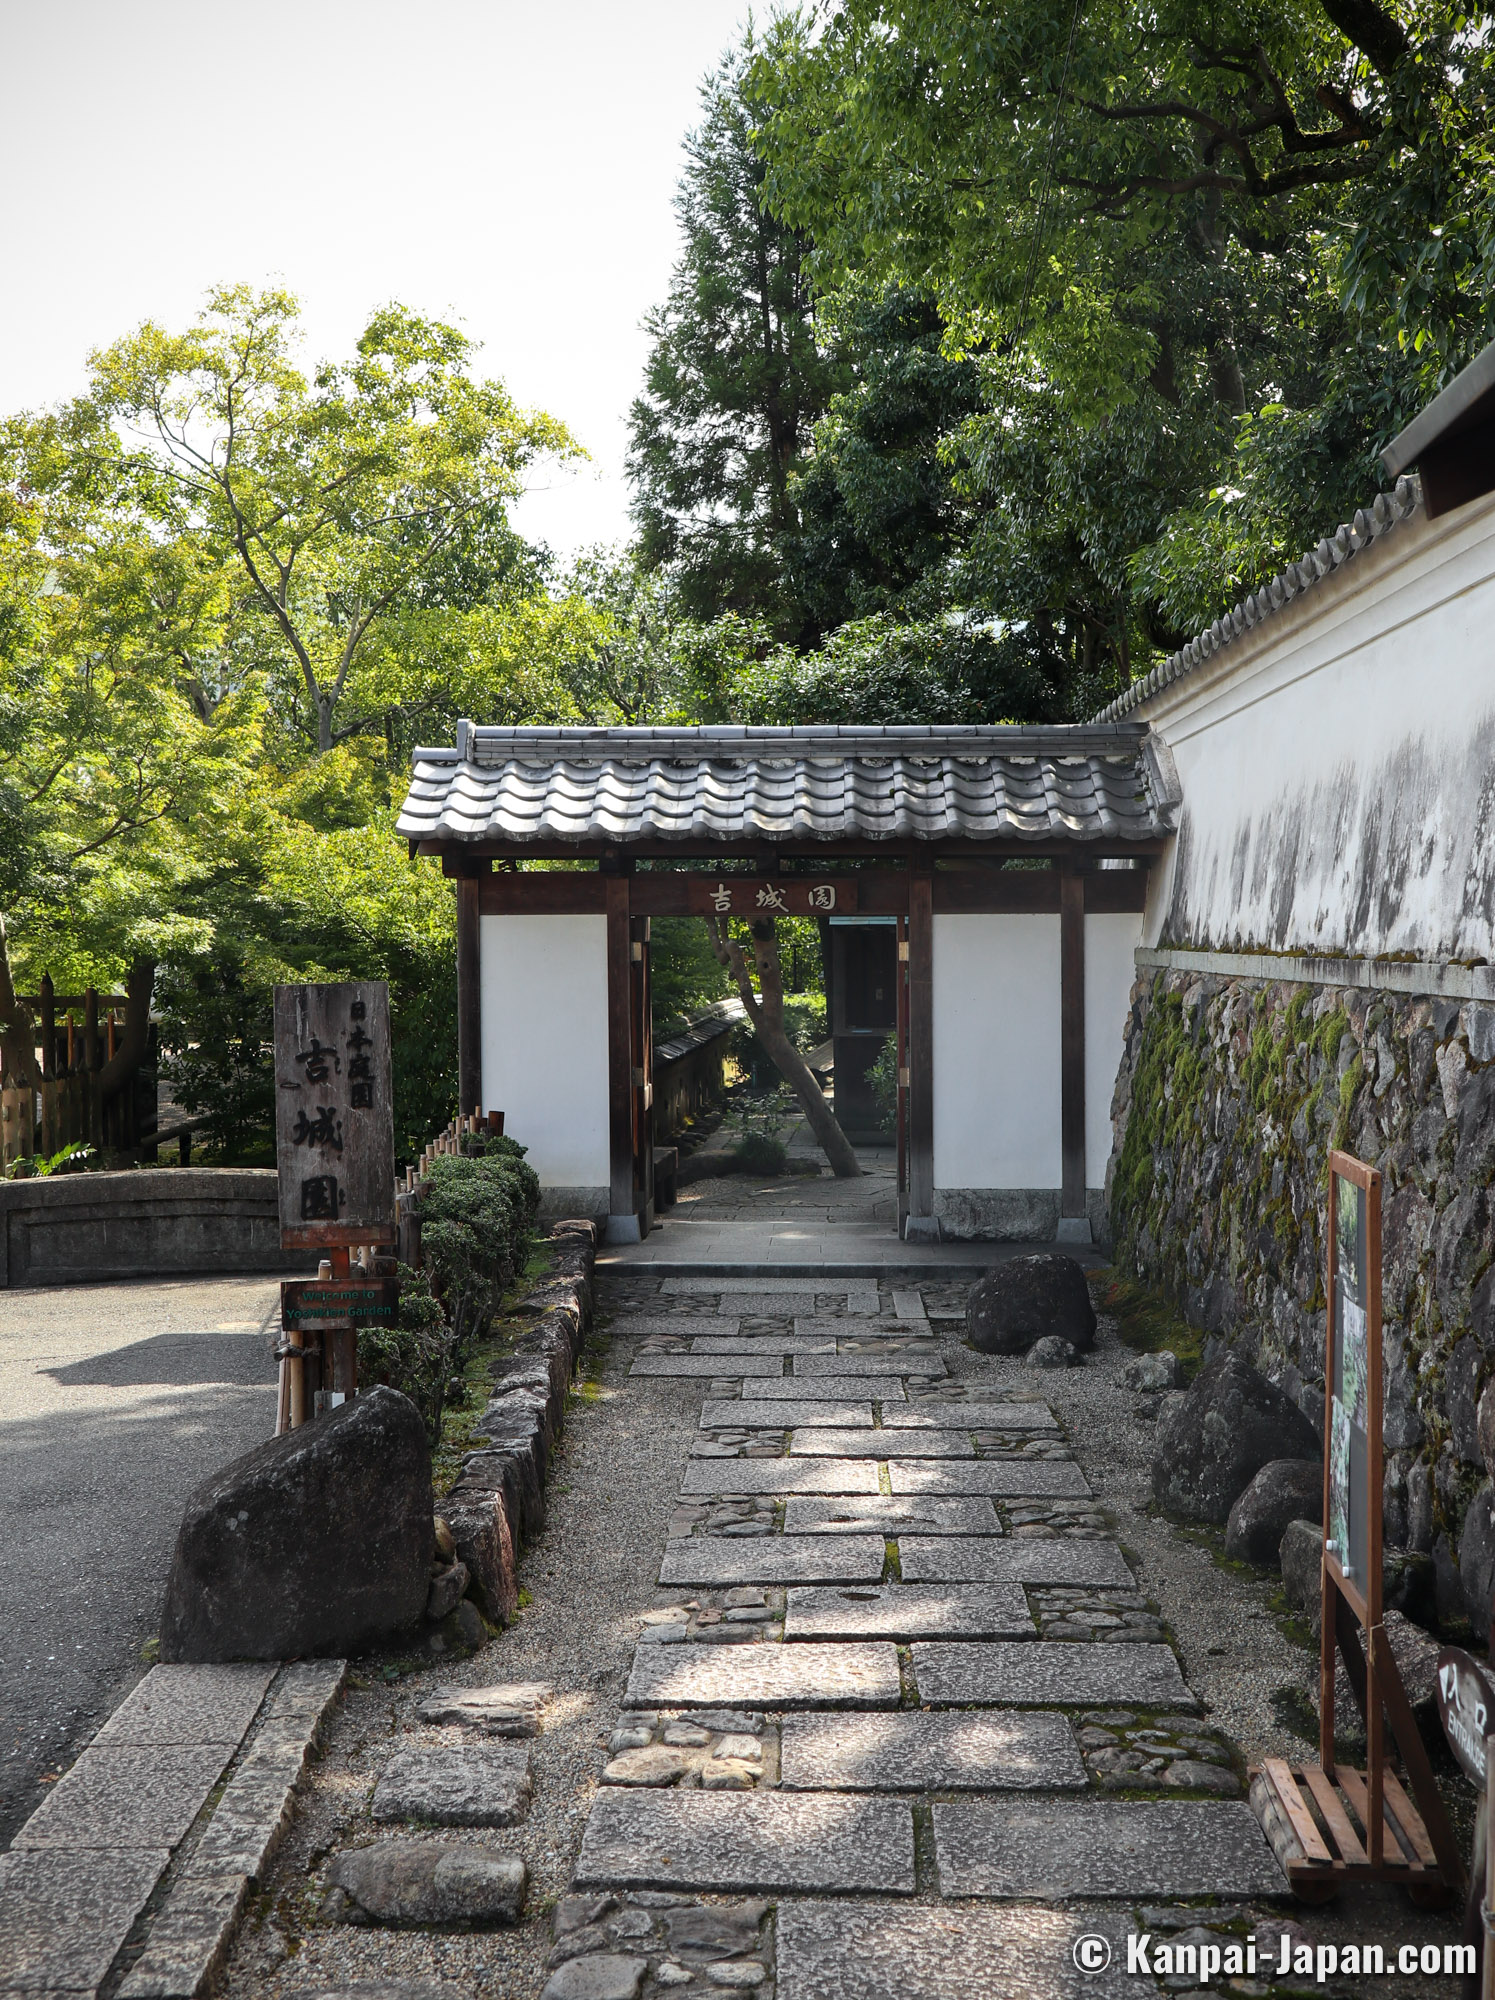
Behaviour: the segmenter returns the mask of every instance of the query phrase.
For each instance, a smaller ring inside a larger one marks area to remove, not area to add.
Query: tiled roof
[[[894,842],[946,839],[1132,841],[1153,839],[1170,829],[1168,791],[1149,751],[1145,726],[860,727],[632,729],[478,727],[463,721],[454,748],[418,749],[397,830],[411,841],[544,846],[640,841],[716,845],[739,839]]]
[[[1277,610],[1350,560],[1357,552],[1416,512],[1422,500],[1416,477],[1402,477],[1391,494],[1380,494],[1370,508],[1357,511],[1353,521],[1345,524],[1247,598],[1127,690],[1092,719],[1098,725],[1118,722],[1155,694],[1204,663],[1235,638],[1264,622]]]

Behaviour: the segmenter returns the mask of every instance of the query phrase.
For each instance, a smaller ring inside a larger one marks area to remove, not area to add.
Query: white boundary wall
[[[933,917],[932,979],[934,1184],[939,1190],[1054,1189],[1061,1182],[1060,1080],[1060,934],[1057,914],[937,915]]]
[[[1420,511],[1133,712],[1151,723],[1173,753],[1182,789],[1178,838],[1152,880],[1145,942],[1148,946],[1433,961],[1495,959],[1495,496],[1486,496],[1432,522]]]
[[[480,918],[482,1106],[504,1110],[507,1131],[524,1145],[543,1186],[600,1193],[605,1211],[609,1178],[606,917],[602,915],[511,915]]]

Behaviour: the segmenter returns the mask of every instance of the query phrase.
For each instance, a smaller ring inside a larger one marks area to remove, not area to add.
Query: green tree
[[[798,636],[804,615],[784,585],[782,548],[798,527],[792,479],[841,373],[818,339],[801,232],[773,220],[760,204],[764,170],[753,149],[742,81],[754,47],[751,39],[704,84],[702,122],[686,143],[687,161],[675,202],[685,243],[665,301],[645,322],[651,341],[645,391],[632,407],[628,461],[642,563],[671,570],[685,613],[704,624],[723,611],[767,618],[782,637]]]
[[[991,609],[1032,628],[1050,666],[1087,692],[1118,684],[1207,600],[1218,609],[1221,568],[1233,580],[1289,553],[1377,483],[1374,450],[1490,333],[1494,63],[1490,12],[1330,0],[1265,11],[1246,0],[1078,11],[1065,0],[847,2],[775,23],[750,75],[770,209],[814,239],[817,282],[894,283],[930,292],[946,328],[945,349],[981,370],[983,408],[960,426],[956,442],[983,513]]]
[[[498,382],[473,379],[471,342],[456,329],[391,305],[373,314],[350,365],[321,364],[309,380],[295,362],[297,304],[288,293],[219,289],[193,329],[175,336],[150,323],[94,358],[93,407],[137,441],[143,472],[168,494],[171,527],[187,527],[219,564],[236,569],[268,652],[291,682],[290,713],[321,752],[382,721],[359,682],[362,670],[398,617],[420,604],[482,601],[487,593],[466,571],[492,563],[495,540],[503,566],[515,558],[503,511],[536,458],[574,454],[576,447],[554,418],[519,410]]]

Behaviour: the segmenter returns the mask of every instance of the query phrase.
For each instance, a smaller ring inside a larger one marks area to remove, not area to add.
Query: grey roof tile
[[[711,844],[739,839],[899,841],[947,839],[1129,841],[1155,838],[1171,826],[1168,801],[1140,727],[864,727],[644,729],[482,728],[463,721],[454,748],[419,748],[397,830],[409,840],[547,845],[641,840]]]

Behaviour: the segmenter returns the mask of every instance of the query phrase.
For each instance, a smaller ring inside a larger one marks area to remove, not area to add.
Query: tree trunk
[[[14,989],[4,918],[0,914],[0,1069],[11,1075],[20,1086],[36,1089],[40,1082],[35,1057],[35,1027],[28,1009],[21,1003]]]
[[[856,1177],[862,1172],[855,1153],[841,1129],[817,1081],[784,1029],[782,973],[774,921],[770,918],[754,921],[751,928],[759,988],[755,991],[743,947],[729,937],[727,919],[707,918],[715,956],[733,975],[755,1035],[793,1091],[836,1177]]]

